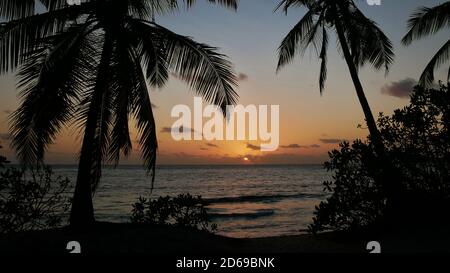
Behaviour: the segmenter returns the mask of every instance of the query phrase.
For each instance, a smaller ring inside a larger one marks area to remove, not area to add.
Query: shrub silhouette
[[[58,176],[55,177],[50,167],[39,167],[33,170],[26,171],[22,169],[0,167],[5,169],[0,172],[0,233],[18,232],[22,231],[31,230],[53,228],[61,225],[63,220],[63,216],[67,213],[70,203],[66,193],[70,183],[69,179]],[[7,163],[6,158],[2,157],[0,161]]]
[[[449,131],[450,117],[450,92],[448,87],[441,85],[436,89],[425,89],[417,86],[411,96],[411,104],[401,109],[396,110],[392,116],[379,115],[378,123],[388,155],[401,175],[401,182],[404,190],[400,194],[399,198],[401,202],[396,209],[396,217],[398,221],[423,221],[422,216],[433,218],[434,221],[441,219],[448,220],[450,188],[450,135]],[[313,233],[326,230],[352,230],[380,223],[386,224],[386,194],[374,178],[381,174],[375,158],[375,153],[370,138],[366,141],[356,140],[351,144],[347,142],[341,143],[339,150],[334,150],[329,153],[330,160],[324,164],[325,168],[333,173],[333,181],[324,181],[325,191],[332,193],[328,199],[320,204],[316,209],[315,216],[309,230]]]
[[[0,168],[4,168],[6,166],[4,165],[10,163],[5,156],[1,155],[0,156]],[[0,149],[2,149],[3,148],[0,144]]]
[[[154,200],[149,200],[142,197],[139,198],[138,202],[133,205],[131,220],[132,223],[148,224],[155,225],[167,225],[193,228],[213,232],[217,229],[216,225],[211,223],[208,216],[206,208],[207,203],[199,196],[195,197],[189,194],[181,194],[176,197],[160,197]]]

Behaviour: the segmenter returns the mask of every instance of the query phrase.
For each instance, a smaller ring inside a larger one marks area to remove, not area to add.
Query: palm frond
[[[84,88],[80,102],[79,107],[76,112],[76,122],[84,128],[83,135],[83,142],[80,157],[80,164],[83,163],[83,167],[79,167],[79,175],[84,179],[89,179],[88,183],[90,184],[92,193],[95,192],[100,181],[102,165],[107,159],[113,108],[112,102],[113,102],[112,86],[109,78],[111,71],[113,51],[116,44],[114,34],[105,31],[102,35],[95,35],[91,45],[94,47],[93,57],[95,61],[95,71],[90,73],[93,75],[88,83],[88,88]]]
[[[130,61],[129,44],[123,32],[122,38],[118,40],[113,57],[113,63],[111,66],[110,83],[110,87],[112,90],[113,101],[112,105],[113,109],[113,114],[112,127],[108,153],[109,155],[109,160],[113,162],[117,166],[120,160],[121,152],[126,158],[132,150],[132,145],[130,137],[129,126],[129,114],[132,110],[133,96],[134,95],[132,91],[134,87],[133,79],[135,77],[135,70],[129,68],[133,68],[136,65]]]
[[[324,13],[321,13],[314,25],[305,36],[302,40],[300,46],[300,54],[303,55],[308,47],[312,45],[318,56],[320,54],[318,49],[323,47],[319,45],[319,41],[324,41],[323,40],[321,36],[324,32],[319,30],[323,30],[324,24]]]
[[[305,7],[311,10],[313,9],[311,9],[315,3],[313,2],[316,0],[282,0],[276,7],[274,11],[277,11],[281,9],[283,12],[287,14],[289,8],[298,7]]]
[[[355,8],[349,12],[348,10],[344,11],[343,19],[345,22],[346,36],[351,49],[352,49],[352,55],[356,66],[359,67],[363,66],[367,62],[371,63],[376,70],[384,68],[387,73],[394,60],[394,56],[395,56],[392,42],[377,25],[375,22],[367,18],[359,9]]]
[[[422,7],[417,10],[411,17],[408,22],[408,32],[402,40],[403,45],[410,45],[413,40],[417,40],[429,35],[433,34],[445,27],[450,27],[450,2],[446,2],[433,8]]]
[[[34,15],[35,13],[35,8],[36,0],[0,0],[0,16],[9,21],[10,20],[19,19]],[[38,0],[49,10],[55,10],[63,7],[67,5],[67,0]]]
[[[153,18],[156,15],[165,15],[174,11],[178,10],[178,0],[128,0],[129,10],[129,14],[133,16],[134,18],[145,19]]]
[[[33,15],[35,12],[35,0],[0,0],[0,17],[2,17],[8,20],[23,18],[24,17]]]
[[[151,182],[151,188],[153,189],[155,178],[155,174],[158,143],[157,144],[156,126],[151,101],[143,69],[139,64],[140,61],[137,54],[135,53],[131,56],[134,66],[132,66],[135,77],[134,78],[133,99],[132,111],[137,124],[139,143],[142,160],[143,158],[145,168],[152,177]]]
[[[97,190],[100,181],[102,165],[107,160],[108,152],[108,148],[110,143],[111,133],[110,135],[113,113],[113,97],[110,92],[110,88],[106,88],[100,99],[100,103],[92,107],[98,107],[99,113],[97,120],[97,130],[93,142],[93,159],[91,167],[91,189],[93,193]],[[99,81],[98,77],[95,81]]]
[[[434,75],[434,71],[450,59],[450,40],[443,45],[433,57],[427,65],[421,76],[419,81],[420,85],[425,86],[423,87],[428,87],[432,85],[435,79]]]
[[[328,40],[328,36],[327,31],[325,26],[323,26],[322,35],[322,46],[319,57],[321,60],[321,64],[319,81],[320,93],[322,94],[324,90],[327,77],[327,60]]]
[[[206,100],[220,107],[225,114],[227,105],[235,105],[238,99],[238,95],[234,89],[237,84],[237,76],[230,61],[223,55],[217,52],[217,48],[196,42],[190,38],[176,34],[156,24],[152,24],[155,29],[155,33],[165,41],[167,48],[167,59],[169,64],[169,68],[181,79],[187,81],[193,90],[194,90]]]
[[[216,3],[228,8],[235,10],[238,8],[239,0],[206,0],[211,3],[216,4]],[[196,2],[198,0],[184,0],[182,1],[189,7],[193,6]]]
[[[136,53],[141,61],[144,71],[146,71],[146,77],[152,87],[161,88],[167,83],[169,77],[167,55],[167,46],[164,39],[159,36],[155,31],[155,29],[151,27],[143,21],[133,19],[128,21],[130,28],[130,33],[135,36],[130,39],[135,39],[138,41],[135,47]]]
[[[96,132],[93,139],[93,159],[91,167],[91,172],[92,176],[91,185],[92,192],[95,192],[98,186],[100,181],[102,165],[108,158],[109,147],[111,140],[111,130],[113,118],[114,104],[113,106],[114,99],[113,88],[114,90],[113,82],[111,82],[110,75],[112,68],[112,58],[102,58],[99,67],[103,67],[104,71],[98,73],[95,79],[95,85],[92,92],[96,92],[95,96],[99,99],[93,99],[90,103],[90,107],[95,107],[98,113],[96,119]]]
[[[294,26],[283,40],[280,45],[278,49],[278,55],[279,59],[278,63],[277,70],[278,71],[283,67],[288,64],[293,60],[295,56],[298,51],[303,52],[306,50],[307,44],[299,48],[304,38],[307,34],[311,32],[311,29],[315,28],[317,23],[314,22],[314,18],[315,14],[312,10],[308,10],[308,11],[300,21]]]
[[[58,9],[68,6],[68,1],[66,0],[39,0],[46,8],[49,11],[57,10]],[[93,0],[81,0],[84,2],[88,2]]]
[[[78,99],[89,74],[92,70],[90,56],[90,42],[85,39],[88,30],[86,25],[78,25],[70,28],[67,32],[50,38],[38,48],[27,54],[25,63],[19,73],[19,86],[21,90],[22,102],[20,106],[11,116],[11,127],[10,131],[13,138],[12,145],[17,152],[19,160],[26,164],[32,164],[43,160],[45,150],[51,144],[62,127],[72,118],[75,103]]]
[[[0,73],[4,73],[12,71],[21,64],[23,60],[22,56],[26,54],[28,50],[32,50],[36,43],[46,37],[54,35],[61,32],[77,18],[83,14],[85,14],[90,10],[91,5],[86,4],[79,6],[72,6],[53,11],[14,20],[0,24]]]

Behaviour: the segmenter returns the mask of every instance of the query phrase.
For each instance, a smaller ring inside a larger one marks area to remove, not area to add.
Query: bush
[[[448,207],[441,207],[448,201],[450,194],[450,136],[448,127],[450,123],[450,91],[445,85],[437,89],[425,89],[416,87],[411,97],[411,104],[403,109],[396,110],[392,116],[385,116],[381,114],[378,120],[378,125],[390,160],[401,175],[401,183],[406,192],[402,193],[402,208],[406,215],[418,214],[417,208],[425,208],[424,203],[433,203],[435,207],[429,207],[429,214],[433,211],[446,210],[448,214]],[[346,142],[340,144],[340,150],[334,150],[329,153],[330,160],[324,165],[327,170],[333,172],[333,181],[324,181],[325,191],[332,193],[330,197],[316,208],[315,216],[309,228],[312,233],[327,230],[351,230],[370,226],[382,220],[386,210],[386,195],[383,191],[381,185],[376,184],[374,178],[380,175],[379,165],[375,157],[375,153],[369,138],[365,143],[360,140],[354,141],[352,145]]]
[[[4,165],[10,163],[7,159],[7,158],[1,155],[0,156],[0,168],[4,168],[6,166]],[[1,144],[0,146],[0,150],[2,148]]]
[[[194,228],[203,230],[213,232],[217,229],[216,225],[211,223],[208,216],[206,208],[206,203],[200,196],[194,197],[189,194],[182,194],[175,197],[161,197],[155,200],[150,200],[140,197],[138,202],[133,205],[131,220],[132,223],[141,223],[155,225],[166,225],[184,227]]]
[[[68,187],[70,182],[67,178],[55,177],[50,167],[44,167],[28,171],[15,168],[8,168],[0,172],[0,233],[18,232],[21,231],[52,228],[60,226],[62,222],[63,216],[69,208],[70,204],[69,198],[65,197],[65,193]]]

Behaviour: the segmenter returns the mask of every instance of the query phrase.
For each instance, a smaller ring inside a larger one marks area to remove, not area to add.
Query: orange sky
[[[156,105],[155,111],[160,146],[158,164],[289,164],[322,163],[327,157],[327,151],[338,146],[335,140],[365,138],[367,130],[357,128],[358,124],[363,124],[363,116],[344,61],[339,56],[333,43],[329,46],[328,80],[324,94],[320,97],[318,88],[319,64],[314,54],[307,54],[303,58],[297,58],[294,64],[276,74],[276,50],[281,40],[303,14],[303,10],[295,11],[286,16],[272,11],[277,1],[264,1],[250,0],[242,1],[239,10],[235,12],[201,3],[194,9],[158,19],[159,23],[179,33],[191,36],[196,40],[220,47],[222,52],[228,55],[235,65],[236,71],[241,74],[238,91],[241,104],[280,105],[280,147],[276,152],[263,152],[254,149],[260,142],[236,141],[191,141],[177,142],[172,140],[170,133],[164,132],[163,128],[171,126],[175,120],[170,115],[173,106],[179,104],[193,105],[193,94],[183,82],[173,78],[164,89],[151,91],[152,102]],[[394,42],[397,56],[395,63],[387,77],[381,72],[375,72],[369,68],[362,69],[360,75],[374,113],[383,112],[388,113],[408,103],[408,99],[383,94],[382,90],[390,90],[403,84],[407,78],[417,79],[424,65],[449,36],[447,31],[432,38],[421,41],[408,48],[402,47],[399,42],[406,29],[406,21],[410,13],[420,5],[432,6],[439,1],[404,0],[400,1],[383,1],[382,7],[361,7],[368,17],[373,18]],[[14,161],[13,153],[9,148],[7,115],[19,104],[12,74],[0,77],[0,137],[4,148],[2,152]],[[47,162],[51,164],[75,164],[80,146],[79,130],[74,127],[64,130],[47,155]],[[139,164],[139,152],[135,151],[126,164]],[[441,70],[437,74],[442,77],[445,71]],[[133,130],[132,140],[136,139],[136,134]],[[244,156],[250,160],[244,162]],[[134,142],[134,149],[139,149]]]

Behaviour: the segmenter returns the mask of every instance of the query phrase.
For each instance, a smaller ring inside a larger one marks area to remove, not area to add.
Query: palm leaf
[[[283,0],[276,6],[275,11],[276,11],[281,9],[283,12],[287,14],[289,8],[296,7],[306,7],[309,9],[307,10],[312,10],[313,5],[318,4],[314,2],[316,1],[314,0]]]
[[[164,39],[157,35],[154,28],[151,27],[143,21],[133,19],[128,21],[130,28],[129,32],[132,36],[129,40],[136,40],[135,51],[141,61],[144,71],[146,71],[146,77],[152,87],[161,88],[167,83],[169,77],[167,55],[167,47]]]
[[[410,45],[413,40],[417,40],[429,35],[433,34],[445,27],[450,27],[450,2],[446,2],[442,4],[432,8],[423,7],[418,9],[411,17],[408,22],[409,31],[402,40],[403,45]]]
[[[22,57],[30,50],[37,46],[37,42],[41,41],[43,38],[54,35],[61,32],[77,18],[83,14],[87,14],[92,6],[91,4],[85,4],[78,6],[72,6],[53,11],[14,20],[4,23],[0,25],[0,73],[4,73],[12,71],[18,67],[23,61]]]
[[[347,39],[351,49],[352,49],[352,54],[356,66],[359,67],[363,66],[367,62],[371,63],[376,70],[384,68],[387,73],[394,60],[395,53],[394,55],[393,45],[390,40],[377,25],[375,22],[369,19],[358,9],[356,8],[349,11],[345,10],[343,11],[345,16],[342,17],[345,23],[344,25]]]
[[[9,21],[9,20],[18,19],[30,16],[35,14],[35,6],[36,0],[0,0],[0,17],[2,17]],[[67,0],[39,0],[48,10],[55,10],[63,7],[67,5]]]
[[[303,52],[307,49],[308,44],[301,46],[305,36],[309,33],[315,28],[317,23],[314,22],[314,18],[315,14],[312,10],[308,10],[304,17],[297,23],[282,41],[278,49],[278,55],[279,59],[278,63],[277,70],[278,71],[283,67],[291,62],[295,56],[298,51]]]
[[[449,60],[450,56],[450,40],[443,45],[433,57],[427,65],[421,76],[419,81],[420,85],[427,87],[432,85],[434,81],[434,71],[438,68],[443,64]]]
[[[328,40],[328,36],[325,25],[324,27],[323,25],[322,42],[322,47],[321,49],[319,58],[321,59],[321,64],[319,81],[320,93],[322,94],[325,87],[325,83],[327,78],[327,58]]]
[[[74,104],[78,100],[91,69],[90,42],[84,38],[89,30],[86,25],[78,25],[63,34],[47,39],[47,42],[26,56],[26,63],[21,69],[19,75],[19,86],[23,100],[21,106],[12,114],[11,125],[12,145],[16,150],[20,161],[26,164],[31,164],[43,160],[45,150],[54,140],[61,127],[71,119],[74,111]]]
[[[133,16],[134,18],[145,19],[153,18],[156,15],[163,15],[174,12],[174,11],[178,10],[178,0],[128,0],[129,8],[129,15]]]
[[[138,134],[140,150],[141,150],[141,156],[144,162],[144,166],[152,177],[151,184],[152,190],[154,185],[157,154],[157,147],[158,149],[156,130],[156,125],[152,108],[152,104],[150,99],[149,92],[143,71],[143,69],[139,64],[140,60],[135,52],[130,58],[132,58],[134,78],[133,99],[132,111],[137,123]]]
[[[193,89],[206,100],[220,107],[225,114],[227,105],[236,105],[238,96],[234,88],[237,84],[237,76],[230,63],[224,55],[217,53],[217,49],[204,44],[198,43],[187,37],[176,34],[167,29],[156,24],[149,24],[154,28],[155,32],[165,43],[167,47],[167,59],[169,64],[169,68],[181,79],[187,81],[191,87]]]
[[[112,127],[109,148],[109,160],[115,162],[113,163],[117,166],[119,162],[121,153],[121,151],[126,158],[132,150],[132,145],[130,137],[128,122],[129,122],[129,114],[132,110],[133,96],[134,95],[132,91],[134,87],[133,78],[135,78],[135,70],[129,68],[133,68],[136,65],[130,61],[129,50],[133,50],[129,46],[129,41],[127,41],[127,36],[125,31],[118,40],[113,57],[113,63],[111,67],[110,82],[110,87],[112,90],[113,103],[112,101],[113,112]]]
[[[48,9],[46,10],[51,11],[59,9],[67,6],[68,4],[67,0],[38,0]],[[90,0],[83,0],[83,2],[92,1]]]
[[[231,9],[236,10],[238,6],[239,0],[206,0],[211,3],[216,4],[216,3]],[[183,0],[183,2],[185,2],[188,7],[189,7],[193,6],[196,2],[196,0]]]
[[[0,0],[0,17],[6,18],[8,20],[22,18],[24,17],[33,15],[35,11],[35,0]]]

